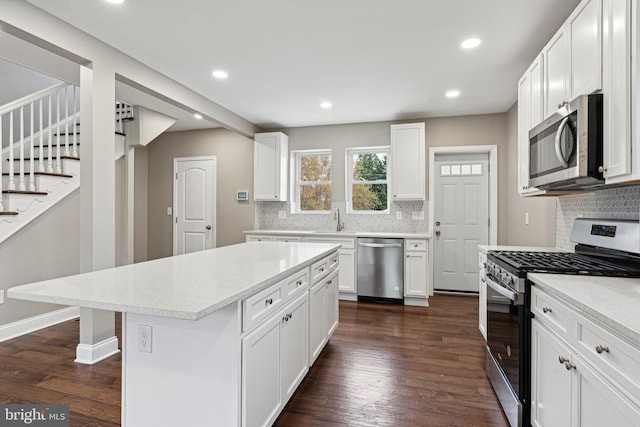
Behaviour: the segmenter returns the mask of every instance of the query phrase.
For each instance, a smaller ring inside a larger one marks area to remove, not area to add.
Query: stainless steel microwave
[[[580,96],[534,128],[529,133],[529,186],[547,190],[579,190],[604,184],[602,171],[603,147],[603,117],[602,94]]]

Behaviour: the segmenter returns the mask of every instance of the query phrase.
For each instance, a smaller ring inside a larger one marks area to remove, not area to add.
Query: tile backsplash
[[[412,201],[410,202],[397,202],[391,203],[390,214],[346,214],[346,202],[333,202],[331,214],[292,214],[290,202],[255,202],[255,228],[267,230],[311,230],[332,231],[336,229],[336,221],[334,217],[335,208],[339,208],[341,213],[341,220],[345,225],[344,231],[365,231],[411,233],[426,233],[428,228],[428,201]],[[416,220],[411,219],[413,212],[424,212],[424,219]],[[397,212],[401,212],[402,219],[396,219]],[[284,218],[279,218],[280,212],[286,213]]]
[[[590,218],[604,218],[638,220],[640,215],[640,186],[629,186],[602,190],[594,192],[569,196],[558,197],[556,212],[556,246],[563,249],[573,250],[574,245],[570,240],[571,228],[574,220],[579,217]]]

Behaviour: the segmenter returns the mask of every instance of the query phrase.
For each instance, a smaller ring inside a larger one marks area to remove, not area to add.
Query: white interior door
[[[434,290],[478,292],[477,244],[488,244],[489,234],[489,160],[487,154],[451,154],[449,155],[436,155],[435,163],[434,237]]]
[[[174,255],[178,255],[208,249],[215,247],[216,226],[215,221],[216,193],[216,157],[193,157],[189,158],[174,158]]]

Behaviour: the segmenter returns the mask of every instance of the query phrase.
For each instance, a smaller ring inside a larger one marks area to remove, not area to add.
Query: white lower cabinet
[[[427,254],[426,249],[422,250],[411,250],[405,249],[405,261],[404,272],[405,276],[404,281],[404,293],[405,297],[422,297],[426,298],[427,294]],[[424,248],[426,248],[426,240],[425,242]]]
[[[310,316],[309,338],[310,358],[309,365],[313,364],[321,352],[331,335],[335,330],[338,324],[339,313],[338,302],[339,276],[337,270],[310,288],[309,309]]]
[[[308,358],[309,348],[308,344],[309,328],[308,310],[309,302],[306,292],[282,310],[281,333],[281,352],[280,365],[282,380],[282,396],[283,402],[288,401],[308,371]]]
[[[614,347],[617,342],[613,334],[599,336],[611,338],[609,342],[599,339],[598,343],[588,348],[581,348],[586,332],[579,332],[585,319],[575,309],[563,304],[556,304],[553,308],[549,305],[545,306],[547,314],[562,310],[563,319],[567,319],[568,331],[564,338],[556,334],[557,326],[547,318],[537,315],[532,322],[531,393],[531,423],[533,427],[594,427],[598,426],[640,427],[640,398],[630,382],[629,389],[610,374],[612,369],[621,373],[623,379],[633,377],[628,367],[633,368],[634,364],[626,364],[625,354],[634,354],[638,350],[630,347]],[[554,303],[555,297],[536,289],[537,293],[545,297],[547,301]],[[592,357],[591,353],[598,355],[599,359]],[[590,323],[596,329],[601,327]]]

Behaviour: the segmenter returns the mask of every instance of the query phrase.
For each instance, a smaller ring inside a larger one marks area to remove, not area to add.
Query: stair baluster
[[[56,126],[57,130],[56,151],[56,167],[55,169],[56,173],[62,173],[61,167],[60,150],[61,135],[60,120],[60,101],[61,96],[60,95],[61,91],[56,92],[56,107],[57,121]]]
[[[15,190],[15,186],[14,167],[15,169],[14,160],[14,112],[12,109],[9,114],[9,171],[8,190]]]
[[[73,144],[72,157],[79,157],[77,142],[78,135],[77,134],[77,111],[78,113],[77,87],[73,85],[73,137],[72,142],[73,140]]]
[[[38,172],[45,172],[44,159],[44,154],[43,131],[44,130],[43,123],[43,100],[44,99],[40,98],[39,103],[39,159]]]
[[[35,191],[35,180],[34,171],[35,167],[34,162],[34,119],[35,121],[34,112],[34,104],[32,101],[30,104],[30,137],[29,152],[30,156],[29,165],[29,182],[28,187],[29,191]]]
[[[70,156],[69,143],[69,124],[68,120],[69,116],[69,100],[68,85],[64,90],[64,94],[65,116],[65,124],[64,128],[65,134],[65,143],[64,156]]]
[[[48,156],[47,167],[46,171],[49,173],[53,173],[53,163],[52,158],[53,154],[52,143],[53,139],[52,112],[52,102],[53,94],[49,94],[48,99]]]
[[[19,191],[25,191],[26,189],[24,174],[24,106],[20,106],[20,132],[19,155],[19,183],[18,187]]]

